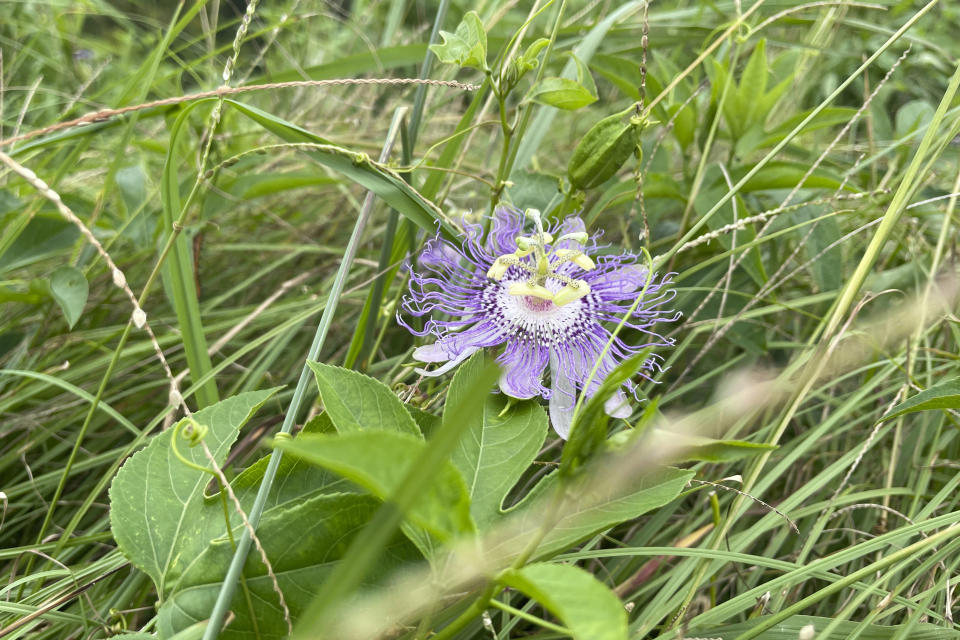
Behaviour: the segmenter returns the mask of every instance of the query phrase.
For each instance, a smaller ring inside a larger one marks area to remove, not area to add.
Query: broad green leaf
[[[356,487],[338,475],[293,457],[283,456],[279,462],[276,478],[267,497],[265,505],[268,509],[274,506],[299,499],[321,489],[326,493],[342,493],[359,491]],[[231,483],[238,498],[245,509],[250,509],[272,455],[271,453],[256,461],[237,476]],[[296,438],[315,433],[336,433],[331,421],[327,413],[321,413],[306,423]]]
[[[201,640],[208,625],[208,620],[202,620],[182,630],[169,638],[169,640]],[[155,640],[156,636],[144,634],[144,637],[150,640]],[[128,636],[121,636],[124,640],[128,640]]]
[[[886,421],[910,413],[929,410],[960,409],[960,379],[954,379],[934,386],[895,406],[888,415],[884,416],[880,421]]]
[[[459,402],[452,410],[454,419],[444,422],[428,443],[423,443],[412,436],[382,432],[387,441],[376,440],[371,450],[380,453],[391,447],[390,441],[406,441],[409,455],[406,459],[402,450],[394,450],[395,455],[385,464],[394,466],[398,461],[406,467],[401,476],[393,481],[389,502],[382,507],[351,548],[335,572],[314,597],[308,613],[301,622],[301,629],[324,628],[335,615],[342,600],[354,592],[360,580],[376,562],[386,541],[399,527],[403,527],[409,536],[411,531],[422,534],[410,521],[403,523],[404,516],[420,509],[429,512],[435,508],[430,502],[449,503],[441,517],[455,525],[469,524],[469,505],[462,477],[448,460],[464,429],[468,416],[481,410],[483,397],[493,385],[498,374],[497,366],[488,366],[475,383],[476,392]],[[424,549],[424,535],[410,536],[430,558],[434,558],[433,545]],[[372,432],[362,432],[339,436],[357,439],[362,436],[372,437],[378,435]],[[363,459],[362,464],[371,464]]]
[[[419,427],[393,392],[380,381],[351,370],[315,362],[308,362],[315,375],[323,405],[339,433],[346,433],[364,430],[378,430],[402,432],[422,437]]]
[[[622,603],[610,589],[588,572],[573,565],[540,563],[505,572],[500,578],[505,585],[516,589],[535,600],[560,619],[574,640],[626,640],[628,636],[627,615]]]
[[[583,217],[588,227],[604,211],[632,201],[636,196],[637,185],[636,180],[631,178],[611,185],[600,196],[594,205],[587,204],[589,212]],[[643,177],[643,195],[645,199],[667,198],[683,202],[687,201],[685,194],[679,187],[683,185],[667,175],[656,173],[649,173]]]
[[[782,622],[758,635],[759,640],[797,640],[803,627],[811,625],[818,631],[835,622],[832,618],[798,615]],[[688,637],[707,637],[722,640],[734,640],[763,622],[770,616],[761,616],[744,622],[716,627],[704,627],[692,629],[686,633]],[[960,638],[960,631],[928,623],[921,623],[913,626],[909,633],[910,640],[951,640]],[[897,636],[904,625],[882,625],[870,624],[857,636],[858,640],[888,640]],[[857,628],[860,623],[853,621],[841,621],[826,635],[817,632],[816,640],[847,640]]]
[[[586,489],[583,478],[578,478],[567,487],[557,522],[544,537],[534,554],[535,558],[546,558],[565,550],[599,532],[635,518],[672,501],[684,490],[694,471],[665,467],[638,474],[624,486]],[[493,557],[515,558],[531,537],[536,535],[543,525],[545,512],[555,500],[558,475],[555,471],[545,478],[517,505],[508,511],[513,527],[502,537],[491,542],[488,552]]]
[[[674,461],[688,461],[725,462],[737,460],[754,455],[777,449],[778,446],[737,440],[718,440],[706,437],[687,434],[675,433],[660,429],[653,429],[649,435],[649,442],[651,447],[656,448],[660,443],[674,447],[682,447],[682,452]]]
[[[159,215],[159,209],[153,205],[148,192],[147,177],[143,169],[138,163],[118,170],[114,178],[121,196],[120,200],[125,210],[126,227],[124,234],[130,237],[139,249],[147,249],[153,246],[153,236]]]
[[[456,64],[462,67],[470,67],[482,70],[487,69],[487,40],[483,25],[476,11],[469,11],[464,16],[454,33],[439,31],[444,44],[434,44],[429,47],[441,62],[448,64]]]
[[[683,149],[686,149],[695,140],[697,120],[695,107],[693,102],[684,106],[680,103],[671,105],[665,109],[669,117],[673,119],[673,133]]]
[[[405,404],[404,407],[414,420],[425,438],[429,439],[432,435],[440,426],[442,421],[441,417],[435,415],[408,404]]]
[[[171,450],[171,437],[175,431],[171,428],[153,437],[148,445],[125,462],[109,487],[111,530],[122,553],[136,566],[153,579],[162,598],[168,593],[191,559],[205,547],[209,539],[203,490],[211,479],[210,475],[185,465]],[[193,419],[209,428],[204,440],[218,464],[222,464],[241,427],[276,390],[266,390],[239,394],[196,412]],[[182,439],[177,444],[180,454],[198,466],[210,467],[200,447],[191,447]],[[224,527],[222,512],[219,512],[221,531]]]
[[[566,110],[577,110],[596,101],[598,96],[591,93],[588,88],[574,80],[560,77],[548,77],[541,80],[531,93],[531,99],[543,104]]]
[[[345,433],[341,435],[317,434],[304,435],[294,440],[276,440],[273,447],[307,462],[333,471],[364,488],[382,500],[389,500],[398,490],[400,484],[410,467],[429,444],[411,434],[388,431],[365,430]],[[445,462],[439,468],[432,482],[407,513],[411,521],[443,539],[449,539],[475,530],[470,514],[470,501],[463,478],[451,463]]]
[[[639,89],[642,79],[639,68],[635,60],[606,54],[596,54],[591,61],[590,67],[599,74],[613,84],[627,97],[635,101],[640,99]],[[652,91],[649,95],[656,95]]]
[[[905,137],[920,128],[926,127],[931,120],[935,111],[935,107],[929,101],[922,99],[916,99],[906,103],[898,109],[895,118],[895,134],[900,138]]]
[[[807,124],[804,131],[810,132],[820,129],[846,124],[855,116],[857,109],[849,107],[828,107],[819,112],[812,121]],[[804,110],[788,118],[770,130],[765,138],[759,142],[758,147],[767,147],[774,146],[795,128],[801,122],[810,115],[811,110]]]
[[[534,208],[548,215],[551,208],[551,203],[558,202],[562,196],[559,186],[559,177],[551,175],[525,171],[514,174],[510,184],[507,188],[507,193],[512,204],[521,211],[530,208]]]
[[[379,501],[370,496],[351,494],[324,494],[319,491],[265,510],[257,532],[294,621],[309,605],[314,594],[341,558],[355,535],[366,525],[379,507]],[[164,637],[209,616],[233,554],[233,547],[229,538],[220,534],[190,558],[176,591],[165,600],[158,613],[159,632]],[[280,601],[257,550],[252,548],[244,568],[243,579],[230,608],[236,618],[218,638],[222,640],[253,640],[257,638],[277,640],[288,637]],[[416,559],[419,555],[402,536],[396,536],[388,546],[372,578],[379,579],[402,564]],[[242,528],[236,527],[233,533],[235,539],[239,537]],[[249,591],[253,612],[248,605],[245,591]]]
[[[548,422],[545,412],[536,402],[524,401],[514,404],[501,416],[505,403],[502,397],[489,394],[481,412],[475,412],[468,417],[468,424],[450,460],[463,476],[471,502],[471,513],[479,529],[483,530],[500,516],[501,503],[506,495],[533,461],[545,440],[548,428]],[[467,395],[477,393],[475,386],[485,367],[485,356],[481,351],[459,366],[449,388],[446,407],[454,407]],[[444,420],[451,420],[450,410],[445,410]]]
[[[51,274],[49,282],[51,295],[63,312],[70,329],[72,329],[81,315],[89,294],[89,285],[82,271],[72,266],[65,265],[57,269]]]
[[[822,291],[839,290],[844,283],[843,247],[835,243],[843,236],[835,215],[818,221],[812,230],[807,227],[797,232],[800,237],[807,236],[805,249],[808,257],[812,262],[811,269],[818,287]],[[810,212],[804,217],[802,210],[797,217],[806,220],[815,216]]]

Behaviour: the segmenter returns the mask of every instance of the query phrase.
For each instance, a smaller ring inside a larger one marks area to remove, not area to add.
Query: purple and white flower
[[[521,400],[538,396],[548,399],[552,426],[564,440],[569,436],[577,394],[581,390],[589,398],[618,363],[649,346],[670,346],[674,341],[655,332],[656,323],[676,320],[680,314],[660,309],[676,295],[668,286],[670,274],[658,280],[629,253],[596,255],[598,235],[588,236],[581,218],[571,217],[545,230],[535,209],[523,213],[503,206],[495,211],[491,230],[485,234],[480,224],[467,224],[465,240],[460,248],[437,237],[428,242],[418,261],[424,272],[411,272],[410,293],[402,302],[402,310],[414,317],[430,316],[418,332],[398,313],[399,322],[418,336],[433,335],[436,342],[417,348],[412,355],[421,362],[441,365],[431,371],[416,369],[420,375],[442,376],[481,348],[505,345],[497,359],[503,369],[499,387],[507,395]],[[633,412],[623,388],[609,399],[604,407],[610,416],[625,418]],[[643,335],[640,344],[629,344],[611,333],[604,324],[617,323],[628,313],[624,326]],[[647,378],[660,369],[656,354],[647,360],[641,374]],[[531,235],[524,235],[525,220],[532,220],[535,228]],[[543,376],[549,365],[550,387],[544,387]],[[625,389],[632,393],[635,387],[629,382]]]

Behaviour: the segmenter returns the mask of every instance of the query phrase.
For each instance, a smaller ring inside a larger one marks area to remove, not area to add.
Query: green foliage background
[[[960,631],[953,620],[959,495],[957,261],[959,7],[949,2],[652,2],[574,0],[530,3],[395,0],[281,1],[258,5],[243,30],[243,2],[21,2],[0,3],[0,149],[8,159],[0,172],[0,638],[148,638],[201,618],[216,594],[208,579],[230,560],[227,538],[183,548],[204,561],[194,575],[181,575],[176,560],[147,573],[111,525],[111,508],[166,520],[172,504],[123,505],[123,481],[107,489],[133,453],[183,471],[162,444],[176,418],[168,378],[105,258],[13,164],[33,170],[90,231],[123,274],[191,408],[224,415],[216,453],[243,506],[251,504],[331,291],[336,305],[297,424],[309,421],[298,458],[286,458],[264,519],[268,554],[297,547],[301,527],[327,513],[331,540],[363,530],[401,476],[375,477],[370,434],[350,431],[388,413],[407,428],[386,438],[409,457],[427,454],[450,423],[483,444],[458,448],[435,467],[469,479],[440,529],[430,501],[410,508],[403,532],[382,541],[385,574],[452,536],[490,526],[564,459],[540,409],[525,402],[506,419],[495,396],[460,421],[446,416],[465,396],[447,377],[418,382],[409,364],[416,342],[393,318],[405,285],[404,262],[434,230],[456,238],[458,218],[485,215],[501,199],[557,217],[577,211],[616,248],[649,251],[660,271],[674,271],[682,320],[668,329],[678,342],[630,423],[650,428],[645,465],[673,463],[693,473],[668,471],[661,500],[629,504],[545,538],[542,558],[505,576],[486,630],[479,610],[450,638],[603,637],[583,620],[602,611],[616,638],[797,638],[808,624],[823,638],[954,638]],[[593,123],[619,113],[644,115],[618,124],[623,161],[584,173],[569,165]],[[174,623],[170,607],[156,611],[168,579],[205,589],[203,606]],[[462,594],[397,631],[406,638],[441,629],[475,601]],[[226,535],[221,506],[195,492],[213,478],[196,472],[188,506],[200,531],[211,517]],[[421,76],[473,87],[388,83],[275,85],[299,81],[416,79]],[[230,86],[273,85],[248,92],[147,105],[221,87],[228,63]],[[273,591],[253,555],[244,597],[269,600]],[[349,240],[369,192],[377,195],[361,237]],[[281,612],[272,608],[261,638],[285,634]],[[693,424],[684,455],[666,455],[681,427]],[[124,109],[79,126],[51,127],[95,111]],[[611,450],[627,437],[624,421],[610,420]],[[619,615],[599,581],[628,604],[622,630]],[[310,611],[313,593],[290,594],[296,611]],[[318,585],[334,569],[306,561]],[[398,139],[383,161],[376,160],[392,133]],[[327,460],[331,439],[345,450]],[[562,583],[584,595],[571,601]]]

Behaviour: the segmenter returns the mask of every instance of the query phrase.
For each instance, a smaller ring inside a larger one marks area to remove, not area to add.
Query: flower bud
[[[575,189],[585,190],[599,185],[611,178],[637,149],[639,140],[639,133],[644,123],[638,119],[629,117],[628,113],[634,111],[632,107],[626,111],[609,116],[594,124],[587,132],[576,147],[569,163],[567,173],[571,184]]]

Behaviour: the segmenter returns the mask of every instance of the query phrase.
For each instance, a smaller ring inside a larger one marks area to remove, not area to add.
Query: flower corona
[[[618,363],[650,346],[670,346],[674,341],[655,332],[656,323],[676,320],[680,314],[660,309],[676,293],[668,289],[669,275],[658,280],[629,253],[598,255],[597,235],[589,236],[580,217],[570,217],[552,228],[544,228],[538,211],[500,207],[494,213],[491,229],[486,234],[480,224],[466,224],[466,238],[460,248],[437,237],[429,241],[418,260],[423,272],[411,271],[409,296],[405,296],[397,320],[417,336],[433,336],[437,340],[413,351],[417,361],[441,365],[434,370],[416,369],[425,376],[443,375],[482,348],[505,345],[497,359],[503,369],[499,387],[506,395],[523,400],[539,396],[548,399],[552,426],[563,439],[569,436],[578,390],[590,397]],[[633,412],[625,392],[634,392],[630,382],[605,402],[608,415],[626,418]],[[624,327],[643,335],[640,345],[630,345],[603,325],[620,321],[625,314]],[[659,370],[659,355],[649,357],[640,374],[646,377]],[[402,312],[414,317],[429,316],[420,331],[405,320]],[[549,366],[551,387],[544,386],[543,376]],[[523,234],[528,220],[534,228],[531,234]]]

